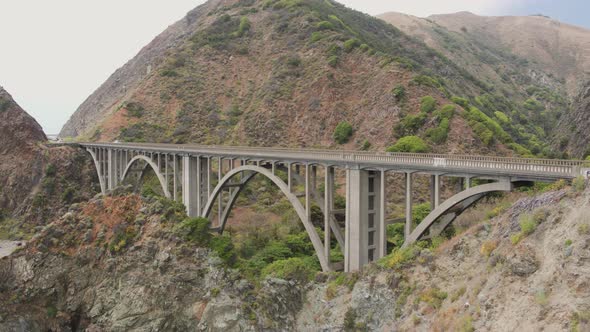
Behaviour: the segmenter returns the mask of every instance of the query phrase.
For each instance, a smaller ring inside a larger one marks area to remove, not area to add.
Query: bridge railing
[[[415,166],[417,165],[441,168],[482,170],[482,169],[520,173],[535,173],[576,176],[583,167],[590,167],[590,162],[571,160],[543,159],[503,157],[493,157],[473,155],[453,155],[422,153],[399,153],[314,149],[265,148],[257,147],[225,146],[182,145],[160,144],[147,144],[135,143],[131,144],[119,143],[80,143],[81,145],[125,149],[170,152],[190,152],[217,155],[222,154],[245,158],[278,159],[303,159],[325,161],[358,162]]]

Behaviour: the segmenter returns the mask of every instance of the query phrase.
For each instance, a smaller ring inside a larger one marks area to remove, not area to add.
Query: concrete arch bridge
[[[342,268],[346,271],[354,271],[368,263],[386,255],[386,226],[399,220],[388,220],[386,215],[388,178],[393,172],[404,176],[405,208],[404,229],[406,246],[424,237],[438,235],[467,208],[489,193],[510,191],[518,184],[536,181],[552,182],[563,179],[568,180],[590,173],[590,164],[582,161],[512,158],[454,155],[398,153],[377,153],[325,150],[299,150],[293,149],[159,144],[79,143],[93,158],[103,193],[113,189],[123,181],[139,181],[150,168],[156,175],[166,197],[183,202],[189,216],[209,218],[213,230],[222,232],[239,195],[248,183],[256,176],[263,176],[273,182],[292,205],[308,234],[324,271]],[[432,212],[415,228],[412,224],[413,188],[416,175],[430,176]],[[458,178],[459,191],[445,200],[441,200],[441,180],[444,176]],[[321,239],[311,221],[311,204],[319,205],[324,215],[324,237]],[[334,266],[329,260],[332,235],[338,241],[345,257],[343,267]],[[338,179],[345,190],[346,204],[344,209],[336,209],[334,201]],[[336,215],[344,216],[344,228],[337,222]],[[278,169],[287,174],[286,181],[278,175]],[[473,186],[474,179],[485,184]]]

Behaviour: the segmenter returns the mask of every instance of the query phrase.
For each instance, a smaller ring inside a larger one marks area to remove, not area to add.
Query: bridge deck
[[[189,145],[138,143],[76,143],[83,147],[115,149],[140,151],[150,153],[178,154],[256,160],[299,163],[314,163],[341,166],[358,167],[364,169],[381,169],[404,172],[412,171],[432,173],[498,177],[508,177],[526,180],[541,180],[552,181],[558,179],[571,179],[581,175],[583,170],[590,167],[590,162],[570,160],[494,157],[471,155],[456,155],[405,153],[367,152],[336,150],[273,148],[257,147]]]

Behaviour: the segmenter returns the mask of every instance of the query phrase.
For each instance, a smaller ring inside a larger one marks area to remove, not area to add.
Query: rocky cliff
[[[69,331],[212,330],[236,331],[275,330],[311,330],[490,331],[523,329],[527,330],[582,331],[590,327],[590,298],[588,257],[590,220],[586,212],[590,207],[590,190],[581,193],[579,183],[576,189],[560,189],[535,196],[515,194],[507,200],[516,202],[513,206],[496,217],[471,215],[470,226],[464,232],[435,247],[414,247],[395,253],[355,274],[318,274],[314,281],[306,282],[294,275],[286,280],[268,277],[258,283],[246,279],[236,270],[228,269],[218,255],[182,240],[178,236],[174,206],[159,200],[141,198],[121,192],[72,206],[69,212],[48,226],[21,251],[0,262],[0,331]]]
[[[17,207],[39,179],[39,171],[41,167],[39,151],[41,150],[40,144],[47,140],[40,125],[20,107],[4,89],[0,86],[0,209],[12,210]]]

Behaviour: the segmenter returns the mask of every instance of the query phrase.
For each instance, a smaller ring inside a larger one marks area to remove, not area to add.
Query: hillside
[[[2,209],[12,210],[19,204],[26,195],[26,188],[31,188],[36,181],[34,169],[40,168],[38,156],[39,144],[47,140],[40,125],[15,102],[7,91],[0,87],[0,216]]]
[[[455,14],[435,15],[425,19],[398,13],[386,13],[379,17],[441,52],[474,75],[494,88],[494,94],[509,98],[509,108],[515,109],[529,121],[534,122],[545,130],[540,136],[546,136],[554,148],[575,157],[583,157],[590,152],[590,136],[586,129],[590,116],[584,96],[590,79],[590,30],[562,23],[543,16],[511,17],[484,17],[465,12]],[[497,108],[503,107],[503,101],[494,98],[493,102]]]
[[[382,21],[349,9],[333,1],[307,0],[233,1],[209,1],[193,11],[158,37],[132,60],[120,69],[91,96],[72,117],[61,133],[62,137],[73,136],[81,140],[153,141],[183,143],[269,145],[384,150],[403,136],[417,135],[426,140],[430,150],[439,152],[537,155],[552,156],[543,128],[530,122],[528,114],[499,114],[497,109],[476,101],[477,97],[491,99],[490,86],[447,57]],[[339,142],[334,139],[335,127],[344,122],[352,126],[352,135]],[[458,96],[472,101],[470,105]]]
[[[0,240],[21,240],[29,237],[34,233],[37,226],[42,226],[49,222],[56,216],[64,213],[70,204],[88,199],[95,193],[96,173],[90,159],[85,152],[75,148],[63,147],[51,147],[45,144],[47,140],[40,125],[18,105],[4,89],[0,88]]]

